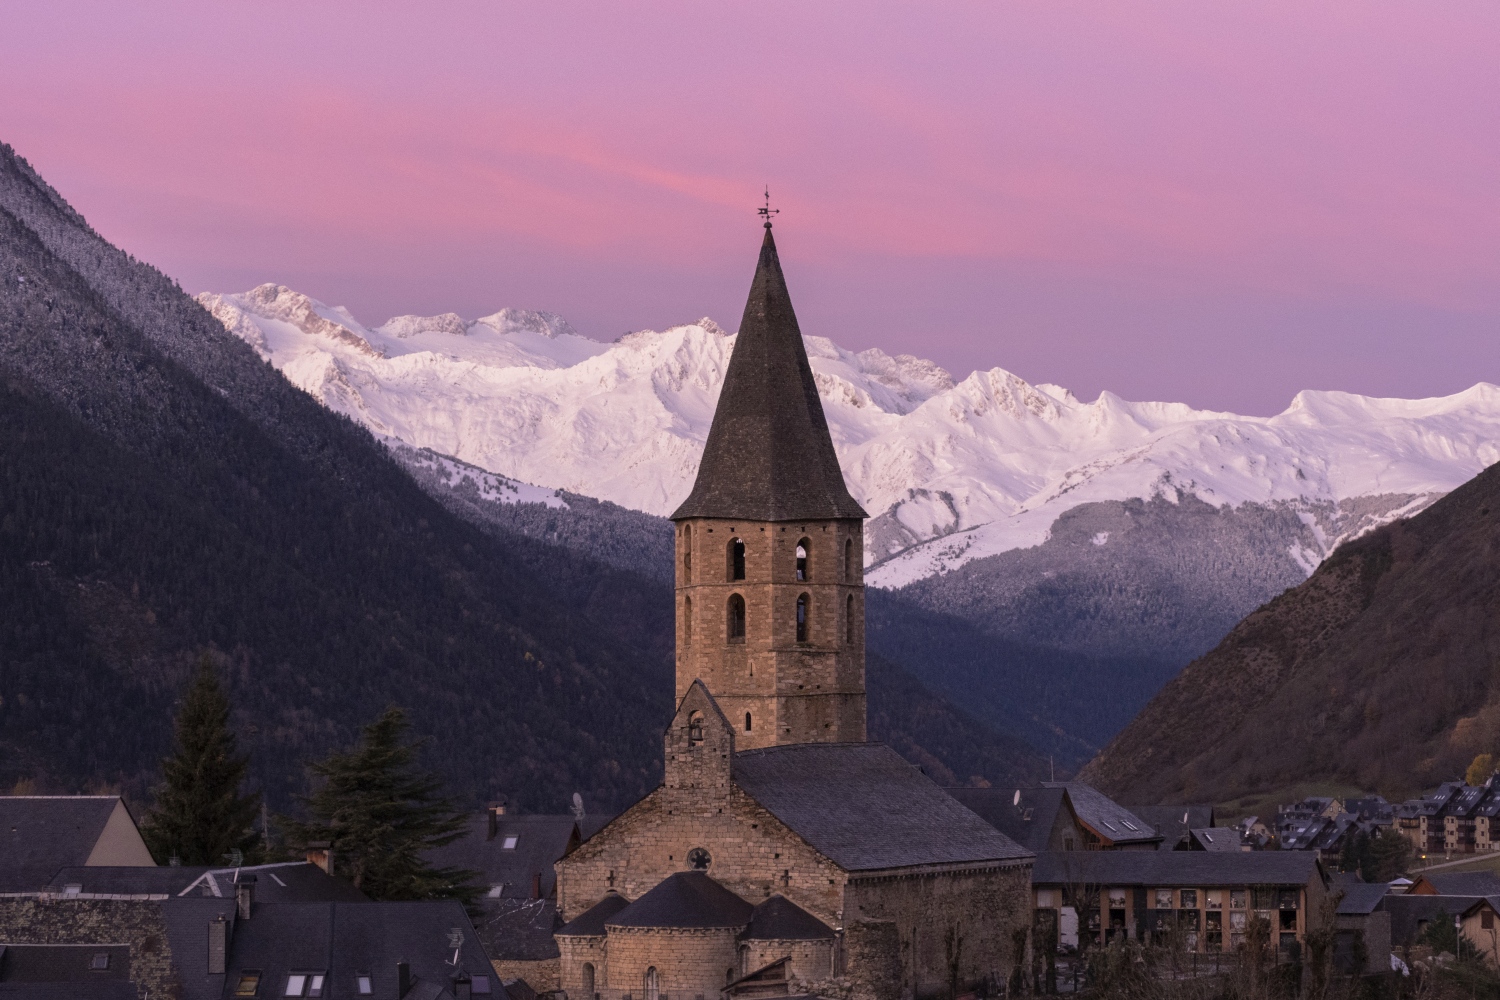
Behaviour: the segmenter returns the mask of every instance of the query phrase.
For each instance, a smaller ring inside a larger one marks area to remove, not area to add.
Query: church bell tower
[[[866,738],[866,718],[862,526],[867,514],[846,489],[783,275],[768,216],[757,269],[693,490],[672,516],[676,529],[676,693],[679,704],[695,680],[701,680],[734,728],[736,749],[814,742],[863,742]]]

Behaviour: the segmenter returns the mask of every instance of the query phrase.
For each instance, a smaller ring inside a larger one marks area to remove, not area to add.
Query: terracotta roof
[[[867,514],[847,491],[782,271],[771,230],[767,226],[756,272],[692,491],[671,518],[705,517],[771,521],[866,518]]]
[[[773,895],[755,907],[748,928],[743,937],[750,940],[814,940],[835,938],[835,932],[815,916],[780,895]]]
[[[753,906],[700,870],[674,873],[635,901],[604,921],[606,927],[669,928],[742,928],[750,922]]]
[[[883,743],[830,743],[778,746],[737,752],[732,766],[735,783],[822,854],[847,871],[866,871],[927,865],[1029,860],[1033,855],[964,806]]]

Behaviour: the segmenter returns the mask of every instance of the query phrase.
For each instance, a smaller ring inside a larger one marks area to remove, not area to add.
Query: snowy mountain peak
[[[1165,402],[1132,402],[1106,391],[1087,404],[1059,385],[1034,385],[1004,368],[976,371],[960,381],[928,360],[873,349],[854,353],[823,337],[805,337],[807,352],[850,490],[873,516],[866,530],[871,583],[897,586],[982,556],[1042,543],[1060,513],[1090,501],[1194,495],[1212,504],[1291,504],[1317,526],[1318,549],[1299,554],[1309,571],[1342,537],[1419,509],[1500,458],[1500,389],[1484,383],[1452,396],[1425,400],[1378,399],[1339,392],[1303,392],[1277,417],[1248,417]],[[610,345],[588,340],[554,314],[507,309],[468,324],[455,315],[398,317],[371,331],[349,314],[276,284],[235,295],[201,294],[199,301],[300,387],[384,437],[523,483],[584,494],[659,515],[671,511],[690,490],[735,338],[708,318],[662,331],[636,330]]]

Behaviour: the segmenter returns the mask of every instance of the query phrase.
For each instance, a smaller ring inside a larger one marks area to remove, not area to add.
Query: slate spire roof
[[[671,519],[705,517],[769,521],[866,518],[867,514],[848,492],[833,445],[768,223],[755,275],[693,489]]]

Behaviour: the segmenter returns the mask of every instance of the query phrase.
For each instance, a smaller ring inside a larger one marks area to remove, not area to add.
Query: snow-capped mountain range
[[[1057,385],[1033,385],[999,367],[959,380],[928,360],[874,350],[851,352],[822,337],[805,338],[834,440],[852,492],[873,516],[866,531],[871,583],[895,587],[985,556],[1041,543],[1057,516],[1082,502],[1194,494],[1211,504],[1287,504],[1298,510],[1317,544],[1292,553],[1309,573],[1344,537],[1422,508],[1500,458],[1500,388],[1484,382],[1453,396],[1421,400],[1379,399],[1337,392],[1301,392],[1283,413],[1267,418],[1199,410],[1177,403],[1129,402],[1107,392],[1087,403]],[[555,489],[579,493],[662,516],[689,492],[735,337],[707,319],[661,331],[635,331],[608,345],[582,337],[556,314],[506,309],[483,318],[401,316],[369,329],[347,312],[270,283],[241,294],[201,294],[198,301],[295,384],[386,440],[433,451],[494,474],[486,488],[522,500],[556,503]]]

